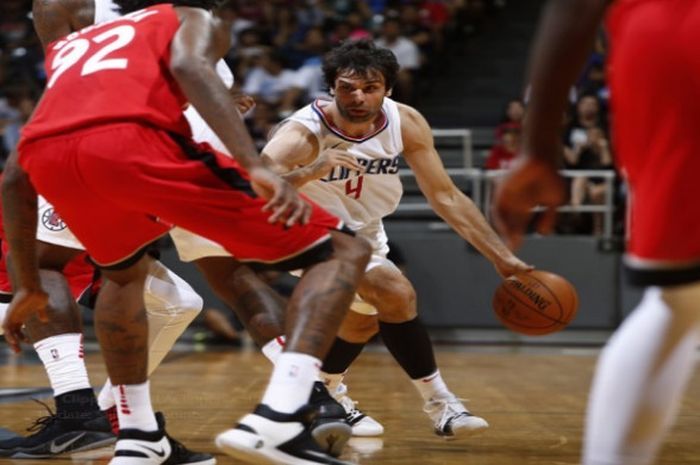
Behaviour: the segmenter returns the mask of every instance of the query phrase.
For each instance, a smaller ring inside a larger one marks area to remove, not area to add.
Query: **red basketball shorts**
[[[612,51],[609,61],[609,76],[612,99],[612,131],[617,162],[628,181],[630,193],[628,263],[634,268],[663,271],[669,268],[691,268],[700,266],[700,184],[700,114],[697,107],[700,100],[700,57],[694,44],[700,43],[700,2],[672,2],[658,1],[620,1],[611,11],[609,17]]]
[[[75,300],[78,300],[81,296],[92,284],[95,274],[95,268],[88,262],[86,253],[81,253],[67,264],[63,271],[63,274],[67,281],[71,294]],[[12,294],[12,287],[7,269],[8,243],[2,239],[2,255],[0,259],[0,302],[7,300],[9,303],[9,298],[3,299],[3,295],[7,296]]]
[[[94,261],[102,266],[120,266],[136,255],[149,243],[166,233],[173,224],[219,243],[240,261],[263,265],[275,265],[286,269],[297,266],[307,266],[303,261],[329,245],[330,230],[341,226],[340,220],[314,205],[310,224],[286,228],[281,224],[268,224],[269,212],[262,212],[265,200],[256,196],[252,190],[246,174],[234,160],[213,150],[206,144],[189,143],[158,129],[138,124],[123,123],[101,126],[20,144],[20,163],[28,173],[37,191],[47,198],[85,247]]]

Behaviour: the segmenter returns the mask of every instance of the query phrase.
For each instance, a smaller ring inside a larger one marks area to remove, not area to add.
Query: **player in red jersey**
[[[519,243],[533,206],[540,204],[553,209],[564,197],[557,167],[561,151],[560,123],[569,90],[591,49],[595,34],[609,3],[614,3],[607,16],[612,49],[608,64],[612,99],[612,130],[617,166],[626,177],[630,190],[628,243],[625,265],[633,284],[647,286],[643,299],[610,340],[600,357],[589,401],[582,463],[586,465],[648,465],[653,463],[665,435],[676,416],[685,387],[693,369],[700,332],[700,209],[694,199],[698,193],[697,174],[700,170],[697,103],[700,98],[700,65],[694,45],[700,38],[700,3],[695,1],[634,0],[552,0],[544,13],[531,58],[531,98],[525,130],[524,156],[501,187],[495,206],[502,230],[514,244]],[[551,228],[551,211],[544,229]]]
[[[213,59],[226,48],[210,14],[200,8],[209,3],[189,1],[190,8],[162,5],[70,35],[48,48],[48,89],[26,129],[16,157],[12,157],[4,185],[8,233],[21,284],[5,325],[12,342],[23,316],[43,306],[46,297],[38,288],[33,259],[33,244],[22,235],[34,228],[32,189],[17,162],[28,172],[32,182],[54,205],[109,278],[99,297],[96,311],[97,329],[112,380],[121,385],[122,403],[141,415],[120,413],[121,430],[114,463],[139,461],[129,447],[138,442],[166,452],[169,448],[153,419],[142,362],[142,346],[133,342],[144,338],[138,319],[145,267],[140,251],[143,245],[166,232],[175,223],[222,244],[239,259],[261,266],[288,268],[310,265],[288,307],[286,352],[281,356],[262,402],[255,413],[244,418],[240,427],[221,434],[216,442],[226,451],[256,460],[260,457],[291,463],[337,463],[311,443],[298,442],[303,438],[304,408],[319,359],[327,350],[369,255],[365,243],[334,230],[339,220],[299,199],[289,186],[262,166],[225,88],[213,73]],[[235,162],[187,139],[190,131],[180,112],[186,96],[248,170],[246,174]],[[62,112],[78,94],[82,101],[80,116]],[[115,83],[131,83],[128,93],[117,92],[119,99],[107,97]],[[132,10],[149,2],[119,2]],[[146,454],[142,463],[161,463],[162,459]],[[88,223],[78,211],[91,211]],[[156,95],[157,108],[145,106]],[[281,446],[295,437],[295,448]],[[50,172],[62,174],[61,186]],[[119,334],[129,334],[129,340],[120,339]]]
[[[53,388],[56,413],[50,421],[30,435],[0,441],[0,457],[18,457],[51,456],[76,450],[85,450],[103,443],[103,434],[90,419],[101,416],[100,409],[106,412],[114,428],[118,429],[114,390],[109,379],[101,390],[97,402],[90,386],[83,360],[72,355],[82,353],[79,313],[71,299],[55,299],[47,311],[50,319],[46,324],[33,317],[25,323],[25,330],[43,362]],[[184,261],[193,261],[206,277],[213,290],[234,309],[256,343],[269,355],[281,352],[279,335],[283,334],[282,314],[285,303],[247,267],[240,264],[217,244],[181,230],[172,233],[177,251]],[[201,309],[202,300],[189,285],[153,258],[146,281],[145,296],[149,333],[149,350],[148,373],[153,372],[180,334]],[[116,18],[120,15],[112,0],[47,0],[34,3],[32,9],[35,29],[44,46],[77,29]],[[40,197],[39,206],[38,241],[39,263],[45,273],[62,270],[71,257],[85,249],[71,233],[50,204]],[[318,383],[314,387],[311,404],[323,403],[320,415],[312,430],[317,441],[335,453],[339,453],[351,432],[342,415],[343,408],[332,400],[323,386]],[[170,438],[176,452],[168,461],[172,464],[213,464],[213,457],[191,452]],[[210,141],[220,148],[221,143],[191,107],[185,114],[197,140]],[[60,293],[62,282],[58,273],[51,273],[51,279],[43,281],[43,287],[51,294]],[[232,77],[220,60],[217,71],[227,85],[231,85]],[[242,113],[252,102],[237,98],[237,104]],[[51,448],[55,441],[71,445],[63,449]],[[59,352],[60,357],[48,356]]]

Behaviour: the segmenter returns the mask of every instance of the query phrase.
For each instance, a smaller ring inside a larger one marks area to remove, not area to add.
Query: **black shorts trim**
[[[659,269],[648,268],[650,269],[635,268],[625,265],[625,271],[629,282],[634,286],[662,286],[660,287],[682,285],[700,281],[700,265],[695,265],[689,268]]]
[[[132,266],[139,261],[142,257],[148,253],[151,243],[143,247],[135,252],[124,260],[119,262],[108,265],[101,265],[93,260],[92,257],[88,256],[88,261],[94,266],[98,269],[103,270],[110,270],[117,271],[126,269]]]
[[[258,198],[249,181],[242,177],[239,171],[235,169],[221,167],[217,162],[216,156],[213,152],[205,151],[200,152],[192,144],[190,140],[176,133],[169,133],[171,137],[180,147],[185,155],[188,159],[202,162],[212,173],[222,181],[236,190],[243,192],[253,198]]]
[[[8,304],[12,301],[13,295],[14,294],[0,293],[0,304]]]
[[[273,270],[278,271],[292,271],[301,269],[305,269],[315,264],[328,260],[333,254],[334,250],[331,237],[315,246],[291,258],[277,262],[271,263],[266,263],[251,261],[243,262],[254,270],[259,271]],[[343,225],[338,231],[352,236],[356,236],[353,231]]]

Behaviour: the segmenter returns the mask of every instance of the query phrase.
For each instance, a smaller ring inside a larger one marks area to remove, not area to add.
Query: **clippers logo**
[[[49,208],[42,214],[41,221],[44,226],[49,230],[55,232],[64,230],[67,226],[61,218],[55,211],[53,208]]]

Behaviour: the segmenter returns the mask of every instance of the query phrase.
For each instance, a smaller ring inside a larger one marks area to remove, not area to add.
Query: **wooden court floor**
[[[584,407],[596,354],[589,351],[552,351],[524,352],[513,349],[467,351],[440,349],[437,356],[445,379],[456,394],[468,400],[469,409],[490,421],[491,429],[483,436],[460,441],[448,442],[434,436],[418,395],[388,354],[378,351],[364,353],[353,367],[347,379],[351,394],[361,408],[384,424],[386,431],[384,437],[352,440],[343,458],[361,464],[444,465],[578,465]],[[266,359],[251,350],[231,352],[180,353],[161,366],[152,379],[154,407],[166,412],[169,432],[192,448],[216,453],[220,465],[236,464],[234,460],[218,453],[213,443],[213,437],[254,406],[259,399],[270,369]],[[693,379],[677,425],[670,436],[658,465],[700,465],[700,376],[696,375]],[[39,365],[7,364],[0,367],[0,388],[45,386],[46,379]],[[43,412],[41,407],[30,401],[0,404],[0,426],[19,432]],[[107,464],[109,449],[54,460],[49,463]],[[90,354],[87,358],[93,384],[99,385],[106,375],[98,354]],[[46,461],[1,461],[26,465],[46,464]]]

